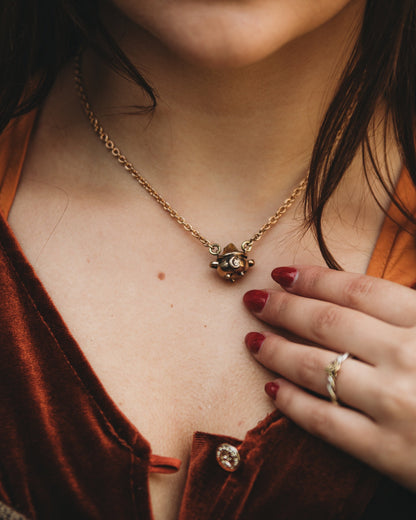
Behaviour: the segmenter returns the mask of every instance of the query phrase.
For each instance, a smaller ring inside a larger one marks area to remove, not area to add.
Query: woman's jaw
[[[135,25],[138,33],[148,33],[150,38],[157,40],[159,45],[168,53],[194,65],[216,69],[246,67],[262,61],[271,56],[287,44],[305,35],[326,24],[345,9],[351,10],[360,15],[365,4],[365,0],[174,0],[111,0],[116,9],[111,14],[111,26],[117,27],[117,11],[121,12],[124,20],[118,27],[120,34],[131,34]],[[139,41],[144,37],[140,34]]]

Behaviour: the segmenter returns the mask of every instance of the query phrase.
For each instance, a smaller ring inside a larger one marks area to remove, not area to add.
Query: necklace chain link
[[[207,247],[212,255],[218,255],[222,252],[219,244],[209,241],[169,204],[152,186],[139,172],[121,151],[120,149],[105,131],[98,118],[91,107],[84,84],[81,70],[80,55],[78,55],[75,61],[75,67],[74,76],[75,82],[82,107],[94,131],[114,158],[156,201],[169,215],[173,219],[195,238],[205,247]],[[243,242],[241,247],[245,254],[250,251],[256,241],[260,240],[267,231],[277,223],[293,204],[299,195],[305,190],[307,184],[308,176],[307,174],[300,183],[296,186],[291,194],[259,230],[249,239]]]

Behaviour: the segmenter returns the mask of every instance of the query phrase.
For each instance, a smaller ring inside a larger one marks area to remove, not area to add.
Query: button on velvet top
[[[163,473],[159,478],[170,478],[169,473],[177,471],[181,461],[152,453],[150,439],[146,440],[123,415],[105,391],[22,252],[7,224],[6,218],[15,193],[35,115],[29,114],[11,125],[0,139],[0,207],[4,218],[0,218],[0,499],[32,519],[131,519],[150,520],[152,516],[148,485],[149,473]],[[186,483],[179,516],[180,520],[321,519],[348,520],[362,518],[391,518],[388,507],[393,507],[397,518],[416,518],[406,516],[415,503],[414,497],[356,460],[304,432],[276,411],[257,424],[241,439],[200,432],[194,434]],[[369,267],[369,274],[385,277],[410,286],[415,281],[416,247],[413,238],[388,218],[384,225]],[[404,170],[398,189],[416,215],[416,193]],[[393,207],[390,212],[399,223],[401,218]]]
[[[220,466],[226,471],[232,472],[236,471],[240,464],[241,459],[237,448],[232,445],[228,443],[223,443],[217,448],[216,453],[217,460]]]

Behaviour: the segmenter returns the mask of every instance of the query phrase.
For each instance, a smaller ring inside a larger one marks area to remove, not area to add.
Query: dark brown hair
[[[412,226],[416,226],[416,220],[393,194],[393,185],[382,177],[372,150],[369,127],[376,108],[382,101],[386,108],[385,121],[392,121],[403,160],[416,186],[416,159],[414,143],[414,131],[416,103],[416,0],[402,0],[395,2],[388,0],[367,0],[362,28],[335,95],[324,118],[313,152],[305,200],[306,222],[315,232],[323,256],[330,267],[340,268],[326,246],[322,230],[322,219],[325,207],[353,158],[360,150],[363,154],[364,174],[368,180],[370,175],[375,175],[392,200],[407,217]],[[80,46],[90,45],[117,71],[140,85],[149,96],[148,111],[156,108],[156,97],[151,87],[119,47],[99,18],[99,1],[57,0],[3,0],[0,6],[0,133],[10,120],[40,105],[49,91],[60,68],[77,53]],[[366,168],[369,158],[372,165],[371,172]]]

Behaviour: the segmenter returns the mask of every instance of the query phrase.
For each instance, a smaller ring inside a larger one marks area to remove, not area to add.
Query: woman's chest
[[[272,409],[261,388],[271,375],[253,361],[243,345],[246,332],[263,328],[245,309],[241,300],[246,290],[277,287],[270,277],[271,270],[280,265],[296,263],[325,264],[310,234],[300,236],[298,223],[288,219],[274,228],[249,253],[257,262],[244,279],[233,284],[220,279],[208,265],[213,258],[203,246],[157,208],[150,215],[146,208],[117,205],[103,199],[71,198],[64,191],[45,184],[26,182],[24,177],[10,215],[10,223],[26,255],[75,339],[109,394],[131,421],[150,440],[157,451],[165,451],[173,457],[172,451],[187,451],[191,431],[201,429],[239,436]],[[361,235],[354,229],[331,229],[335,249],[331,251],[349,269],[365,272],[377,235],[377,229],[361,225]],[[167,425],[171,434],[158,435]]]
[[[290,263],[323,263],[312,240],[290,235],[290,226],[277,228],[252,252],[257,264],[243,281],[232,285],[217,278],[215,271],[209,268],[210,256],[202,246],[163,214],[150,219],[144,214],[124,213],[118,208],[108,210],[57,196],[41,198],[21,190],[16,199],[10,222],[27,256],[99,380],[110,397],[129,420],[151,444],[154,454],[182,459],[183,468],[176,476],[150,478],[150,486],[155,518],[175,518],[184,484],[193,431],[202,431],[241,438],[274,408],[262,389],[273,376],[254,361],[245,349],[244,337],[247,332],[264,328],[243,308],[242,297],[246,290],[275,286],[268,275],[275,266]],[[359,238],[355,235],[344,239],[342,257],[365,272],[370,252],[371,235]]]

